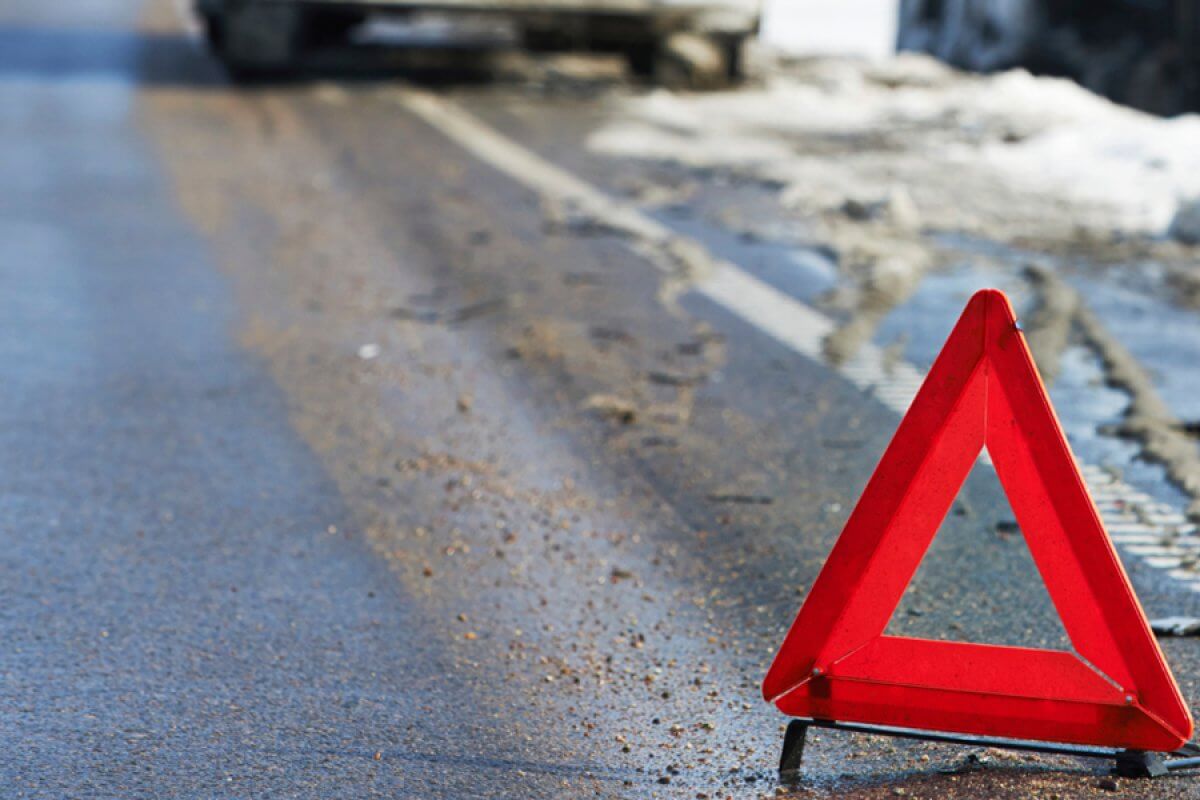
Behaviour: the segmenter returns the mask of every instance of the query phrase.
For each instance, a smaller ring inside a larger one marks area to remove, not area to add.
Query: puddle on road
[[[1193,310],[1174,307],[1154,296],[1149,289],[1139,290],[1080,276],[1065,276],[1066,280],[1086,298],[1088,305],[1109,329],[1151,374],[1155,388],[1177,416],[1184,421],[1200,420],[1200,369],[1188,365],[1200,365],[1200,317]]]

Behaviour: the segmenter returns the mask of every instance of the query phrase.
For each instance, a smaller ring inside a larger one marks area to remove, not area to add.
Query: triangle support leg
[[[795,719],[790,721],[786,729],[779,767],[780,782],[784,784],[793,784],[798,782],[800,775],[800,771],[809,725],[805,720]]]

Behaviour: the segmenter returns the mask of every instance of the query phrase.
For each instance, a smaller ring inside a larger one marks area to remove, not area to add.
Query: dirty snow
[[[934,228],[984,230],[1001,238],[1019,234],[1022,226],[1044,227],[1047,209],[1056,209],[1059,226],[1163,234],[1182,199],[1200,195],[1200,116],[1160,119],[1120,107],[1065,80],[1036,77],[1020,70],[987,77],[960,74],[922,56],[902,55],[879,62],[830,57],[775,69],[760,86],[731,93],[684,95],[662,91],[618,101],[612,120],[589,138],[591,149],[614,155],[673,161],[704,168],[729,168],[783,185],[790,202],[812,212],[839,206],[849,198],[872,201],[887,194],[897,181],[906,185]]]

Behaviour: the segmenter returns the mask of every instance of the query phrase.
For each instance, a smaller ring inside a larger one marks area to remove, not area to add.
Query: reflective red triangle
[[[970,300],[883,456],[764,679],[763,695],[786,713],[798,716],[993,736],[1165,751],[1176,749],[1190,738],[1194,724],[1080,475],[1007,298],[997,290],[983,290]],[[883,632],[974,462],[985,445],[1075,652],[1068,652],[885,636]]]

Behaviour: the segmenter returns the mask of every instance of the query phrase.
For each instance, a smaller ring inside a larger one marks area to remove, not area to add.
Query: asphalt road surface
[[[3,610],[0,795],[6,797],[946,797],[1200,797],[1200,778],[1110,779],[1102,763],[825,733],[812,736],[800,786],[777,787],[775,769],[784,721],[757,689],[774,651],[899,419],[904,380],[825,358],[821,337],[850,317],[815,300],[833,282],[830,245],[801,246],[778,232],[810,224],[777,203],[777,186],[726,172],[606,155],[586,143],[624,100],[647,92],[600,67],[501,66],[469,54],[350,75],[335,69],[290,85],[235,88],[205,53],[186,15],[168,1],[63,5],[17,0],[0,9],[0,357],[6,378],[0,400]],[[969,480],[889,630],[932,637],[1063,648],[1066,640],[993,475],[982,467]],[[1117,394],[1074,349],[1054,393],[1083,460],[1110,463],[1165,516],[1191,502],[1186,491],[1087,415]],[[937,274],[879,324],[913,329],[901,362],[927,366],[972,288],[994,279],[1019,294],[1048,281],[1017,269],[982,276],[964,269]],[[1121,550],[1149,615],[1200,615],[1200,600],[1178,558]],[[1194,713],[1200,698],[1200,651],[1194,638],[1161,642]],[[1121,283],[1098,268],[1093,296],[1119,306]],[[1089,471],[1099,487],[1119,472]],[[1184,326],[1195,312],[1170,305]]]

